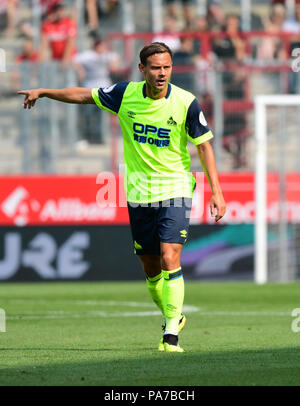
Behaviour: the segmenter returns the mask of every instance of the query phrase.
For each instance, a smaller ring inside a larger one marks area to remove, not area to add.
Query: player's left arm
[[[197,149],[199,158],[204,172],[209,183],[212,193],[210,204],[211,215],[215,217],[215,221],[219,221],[224,216],[226,209],[226,204],[224,199],[219,181],[215,158],[212,146],[209,141],[214,136],[209,128],[198,100],[195,98],[193,102],[189,106],[186,118],[186,124],[190,140],[193,142]]]
[[[203,169],[205,173],[210,186],[212,192],[212,196],[210,202],[210,211],[212,216],[215,216],[215,220],[216,222],[222,218],[225,214],[226,210],[226,204],[223,195],[221,187],[219,181],[215,158],[214,154],[213,149],[209,141],[207,141],[197,146],[197,150],[200,161]]]

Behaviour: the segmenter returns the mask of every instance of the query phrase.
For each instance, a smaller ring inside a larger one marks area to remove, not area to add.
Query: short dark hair
[[[145,66],[147,63],[147,58],[152,55],[161,53],[165,53],[167,52],[171,56],[171,60],[173,58],[173,54],[171,50],[165,43],[159,42],[154,42],[148,45],[147,45],[141,50],[140,55],[140,60],[141,64]]]

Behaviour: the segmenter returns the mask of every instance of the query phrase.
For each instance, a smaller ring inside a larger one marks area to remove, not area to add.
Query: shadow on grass
[[[150,351],[125,351],[114,354],[112,359],[107,359],[108,355],[104,355],[107,349],[74,349],[46,348],[32,349],[10,348],[9,351],[49,351],[46,359],[40,359],[38,354],[25,365],[21,363],[16,367],[0,367],[0,385],[37,385],[41,386],[52,385],[65,386],[69,385],[132,386],[197,386],[262,385],[291,386],[300,384],[300,347],[293,348],[273,348],[261,350],[245,350],[217,352],[189,352],[173,354]],[[52,351],[61,351],[72,352],[72,359],[67,355],[53,355]],[[93,354],[89,359],[83,360],[81,352],[87,352],[92,350]],[[77,351],[78,355],[77,359],[73,352]]]

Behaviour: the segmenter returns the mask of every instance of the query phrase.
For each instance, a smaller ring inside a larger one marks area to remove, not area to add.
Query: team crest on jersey
[[[173,126],[177,125],[177,123],[173,118],[172,116],[168,119],[167,124],[170,125],[175,125]]]

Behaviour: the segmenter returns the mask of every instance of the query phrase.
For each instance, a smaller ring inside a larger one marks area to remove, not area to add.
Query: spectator
[[[257,59],[261,60],[286,59],[287,56],[286,51],[283,46],[282,40],[273,34],[279,34],[282,32],[286,14],[284,5],[278,3],[271,5],[270,17],[264,20],[264,31],[273,35],[264,37],[258,47],[257,52]]]
[[[287,14],[290,18],[292,15],[295,11],[295,7],[299,0],[271,0],[271,5],[280,4],[284,6]]]
[[[189,70],[194,66],[193,55],[193,40],[190,38],[182,38],[180,48],[174,53],[173,58],[173,66],[172,83],[181,87],[182,87],[191,92],[194,92],[194,73]]]
[[[40,8],[40,13],[41,21],[43,21],[47,19],[50,14],[51,14],[54,7],[55,6],[62,3],[62,0],[39,0]],[[26,18],[21,20],[18,28],[19,30],[21,35],[25,37],[29,37],[33,38],[35,34],[34,33],[34,28],[32,24],[32,15],[30,18]],[[34,1],[32,0],[31,1],[31,7],[35,6],[34,5]]]
[[[79,83],[82,87],[91,88],[108,87],[112,85],[110,74],[116,72],[120,65],[120,57],[114,52],[109,51],[107,43],[99,37],[96,37],[93,42],[93,49],[77,54],[74,59],[73,62],[75,68],[78,73]],[[91,143],[100,143],[103,141],[101,131],[101,112],[96,105],[83,105],[83,113],[80,124],[82,138]]]
[[[48,48],[50,48],[52,59],[61,61],[65,65],[69,63],[76,52],[75,43],[77,32],[75,22],[70,18],[65,16],[65,12],[63,4],[55,4],[50,13],[45,21],[42,25],[41,47],[40,52],[42,61],[46,60],[46,55]]]
[[[97,30],[99,28],[99,24],[98,5],[98,1],[96,0],[86,0],[85,2],[86,16],[90,30],[93,31]]]
[[[214,53],[220,58],[231,59],[238,61],[242,61],[246,56],[245,49],[245,42],[241,35],[240,28],[240,22],[239,17],[233,14],[231,14],[226,17],[225,23],[225,27],[224,31],[226,35],[225,37],[218,38],[214,41],[213,48]]]
[[[300,49],[300,1],[296,0],[295,9],[295,14],[294,18],[287,19],[283,25],[283,31],[292,34],[290,41],[290,48],[289,53],[292,57],[293,49]],[[289,93],[295,94],[299,92],[298,77],[298,72],[291,71],[289,75]],[[296,51],[296,55],[298,56],[298,51]]]
[[[11,36],[14,34],[17,18],[17,11],[19,4],[19,0],[0,0],[0,32],[5,30],[6,35]]]
[[[193,23],[191,29],[191,31],[197,34],[206,34],[209,30],[207,17],[198,15],[194,18]],[[197,57],[201,55],[203,50],[202,47],[202,40],[197,38],[195,40],[194,38],[193,48],[193,52]]]
[[[194,93],[196,93],[201,105],[205,105],[206,116],[209,121],[209,115],[212,111],[211,105],[214,81],[214,70],[212,66],[213,54],[210,52],[204,55],[203,50],[202,40],[197,38],[194,41],[193,46],[194,62],[196,70],[195,79],[195,88]],[[199,15],[195,18],[193,22],[192,31],[199,34],[203,33],[204,34],[209,31],[208,20],[206,16]]]
[[[191,27],[192,21],[193,12],[192,9],[193,0],[181,0],[181,4],[183,11],[185,29],[189,29]],[[165,0],[165,1],[167,5],[167,12],[170,17],[174,19],[178,18],[177,17],[176,8],[175,4],[177,2],[174,0]]]
[[[224,62],[222,79],[224,100],[232,99],[237,100],[245,98],[245,91],[246,73],[241,65],[246,56],[245,42],[240,31],[240,22],[238,16],[232,14],[226,16],[224,33],[225,31],[227,37],[215,39],[213,49],[216,56]],[[227,112],[224,116],[224,121],[223,144],[224,148],[231,154],[234,168],[239,169],[244,163],[243,156],[244,148],[247,132],[246,117],[245,112],[237,110]],[[226,62],[230,62],[229,66]]]
[[[220,0],[207,0],[207,17],[208,25],[211,30],[218,29],[223,26],[224,26],[225,22],[225,17],[224,13],[222,9],[221,2]]]
[[[221,5],[221,0],[206,0],[207,4],[207,16],[209,28],[213,31],[218,30],[226,24],[226,18]],[[256,30],[262,30],[262,25],[260,16],[256,13],[250,12],[250,29],[255,31]]]
[[[34,48],[34,44],[32,38],[25,38],[22,49],[21,53],[15,58],[15,62],[17,63],[26,62],[24,61],[33,62],[38,62],[39,60],[39,52]]]
[[[52,12],[54,7],[57,5],[62,3],[62,0],[40,0],[41,12],[42,18],[43,20],[47,18],[51,13]]]
[[[16,56],[14,60],[16,64],[19,64],[24,62],[37,63],[39,60],[39,55],[38,51],[34,48],[34,44],[32,38],[30,37],[25,37],[25,39],[23,43],[21,52]],[[20,69],[16,69],[18,70],[12,70],[11,74],[11,78],[12,88],[15,92],[19,89],[20,89],[21,80],[20,79]],[[32,76],[33,72],[31,69],[31,74]]]
[[[32,23],[32,21],[28,19],[24,19],[22,20],[21,20],[18,26],[18,31],[19,29],[20,36],[27,38],[33,38],[34,36],[34,29]]]
[[[119,4],[119,0],[85,0],[85,16],[87,20],[89,28],[93,32],[99,30],[99,24],[101,27],[101,23],[99,21],[103,17],[110,17],[116,10]]]
[[[295,14],[293,18],[290,18],[284,21],[283,26],[283,30],[286,32],[298,34],[300,33],[300,0],[296,0],[295,9]]]
[[[207,32],[208,30],[208,21],[207,17],[202,15],[198,15],[193,19],[192,28],[191,26],[192,31],[201,32]]]
[[[173,52],[175,52],[180,49],[181,43],[180,38],[178,34],[178,30],[177,23],[175,18],[168,16],[165,20],[165,27],[164,31],[161,35],[157,35],[153,38],[153,42],[162,42],[166,44]]]

